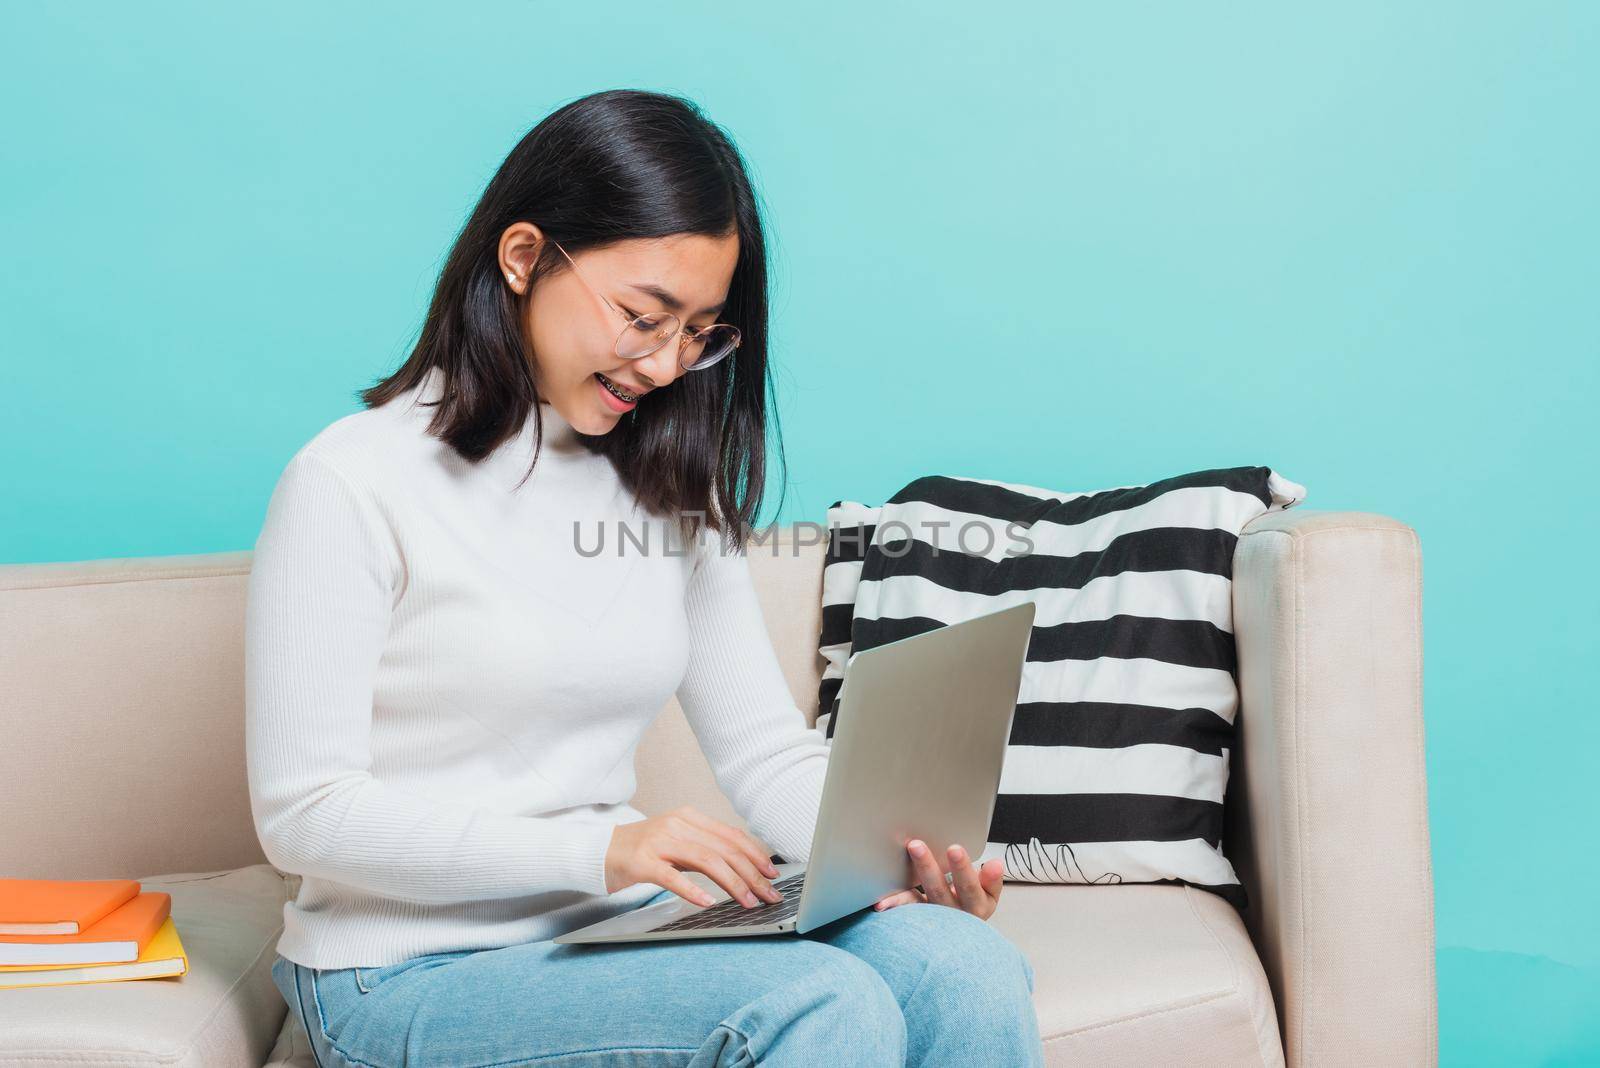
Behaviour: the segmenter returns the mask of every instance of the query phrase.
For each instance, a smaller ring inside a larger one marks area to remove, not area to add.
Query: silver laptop
[[[784,900],[747,908],[698,870],[685,873],[717,900],[703,906],[675,896],[554,937],[555,943],[593,943],[803,933],[867,907],[888,894],[920,883],[904,844],[913,837],[924,840],[935,857],[943,858],[949,845],[959,843],[976,859],[986,847],[1035,610],[1031,601],[861,651],[849,657],[841,689],[841,702],[808,864],[780,863],[773,884]]]

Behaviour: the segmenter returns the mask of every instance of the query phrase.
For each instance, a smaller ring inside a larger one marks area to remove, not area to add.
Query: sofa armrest
[[[1245,916],[1275,994],[1288,1063],[1418,1064],[1437,1062],[1437,1037],[1433,902],[1421,698],[1421,566],[1419,540],[1413,528],[1380,514],[1299,509],[1267,513],[1243,529],[1234,557],[1234,615],[1241,693],[1228,848],[1252,900]]]

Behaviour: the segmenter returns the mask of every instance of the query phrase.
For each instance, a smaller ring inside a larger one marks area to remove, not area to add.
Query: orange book
[[[65,880],[0,878],[0,935],[70,935],[79,934],[140,893],[140,883],[130,879],[96,880]]]
[[[171,914],[171,895],[164,892],[141,892],[80,933],[69,935],[0,935],[0,966],[62,965],[131,962],[139,960],[141,952]]]
[[[188,969],[187,957],[170,915],[141,952],[136,962],[80,965],[18,966],[0,966],[0,990],[34,986],[51,986],[184,976]]]

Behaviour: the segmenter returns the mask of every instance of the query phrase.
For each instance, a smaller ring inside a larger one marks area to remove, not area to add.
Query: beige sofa
[[[1429,1064],[1436,1060],[1433,910],[1420,699],[1420,553],[1414,530],[1382,515],[1295,509],[1258,518],[1239,541],[1235,558],[1235,607],[1243,696],[1227,844],[1253,899],[1246,918],[1212,894],[1169,885],[1069,886],[1008,883],[992,922],[1025,951],[1036,970],[1035,1001],[1050,1064]],[[0,1065],[310,1066],[306,1041],[268,975],[285,902],[297,881],[267,864],[253,831],[246,790],[242,722],[242,627],[249,552],[0,567],[0,875],[66,878],[134,877],[167,892],[192,965],[185,978],[0,991]],[[795,527],[750,554],[769,629],[800,707],[815,717],[821,552]],[[742,825],[722,797],[674,701],[650,728],[638,751],[639,807],[649,813],[683,802]]]

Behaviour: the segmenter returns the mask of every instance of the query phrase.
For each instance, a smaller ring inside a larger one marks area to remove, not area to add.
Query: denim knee
[[[911,910],[903,919],[923,925],[926,929],[926,944],[937,950],[931,955],[935,969],[955,982],[992,982],[997,970],[1009,967],[1019,973],[1030,996],[1034,989],[1034,969],[1022,950],[989,922],[960,909],[947,906],[919,902],[898,907],[892,911]]]
[[[829,992],[827,1000],[815,1010],[826,1016],[830,1030],[864,1041],[871,1039],[882,1059],[873,1063],[902,1064],[906,1055],[908,1038],[906,1021],[895,993],[881,974],[860,958],[841,951],[831,956],[825,976]]]

